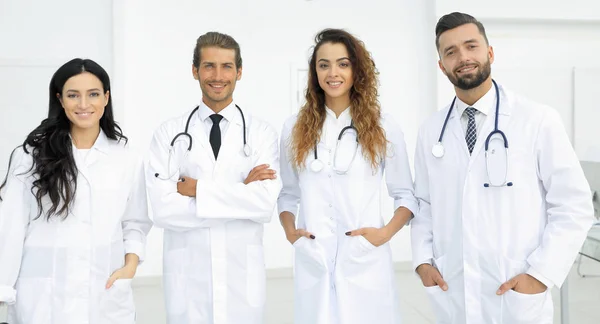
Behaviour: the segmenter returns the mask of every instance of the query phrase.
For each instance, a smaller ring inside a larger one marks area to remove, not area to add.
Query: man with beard
[[[146,167],[146,181],[155,225],[164,229],[163,274],[167,319],[168,324],[262,324],[266,290],[263,239],[264,224],[270,221],[282,183],[275,173],[279,168],[278,135],[269,124],[254,117],[235,104],[232,97],[236,84],[242,77],[242,60],[238,43],[229,35],[213,32],[199,36],[195,46],[191,71],[202,92],[202,98],[194,109],[163,123],[154,134]]]
[[[492,80],[491,74],[494,52],[487,39],[483,25],[469,14],[451,13],[441,18],[436,27],[436,44],[439,56],[439,67],[454,86],[456,96],[450,105],[427,120],[419,131],[415,162],[415,192],[420,204],[420,210],[413,220],[411,229],[414,267],[420,277],[432,303],[438,323],[467,324],[545,324],[553,322],[553,307],[550,289],[563,283],[594,220],[590,189],[557,112],[553,109],[512,93]]]

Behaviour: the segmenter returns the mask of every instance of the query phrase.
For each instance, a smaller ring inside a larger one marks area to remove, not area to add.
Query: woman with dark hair
[[[29,324],[102,323],[126,324],[136,322],[131,283],[139,262],[144,258],[146,236],[152,225],[148,217],[142,161],[131,152],[126,145],[127,140],[113,118],[109,77],[105,70],[92,60],[75,59],[66,63],[56,71],[50,82],[48,116],[11,155],[8,174],[0,187],[0,302],[9,304],[9,323]]]
[[[283,186],[278,203],[281,223],[288,239],[295,249],[295,322],[317,324],[358,323],[400,324],[391,249],[387,242],[408,222],[417,208],[403,134],[398,125],[388,116],[382,114],[378,100],[378,74],[373,60],[361,41],[343,30],[328,29],[318,33],[310,62],[305,106],[284,124],[281,140],[281,175]],[[385,226],[380,206],[382,181],[384,177],[390,197],[394,198],[395,213],[390,222]]]

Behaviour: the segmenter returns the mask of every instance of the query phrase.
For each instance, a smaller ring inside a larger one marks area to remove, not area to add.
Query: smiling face
[[[439,53],[440,59],[438,63],[440,68],[454,86],[462,90],[469,90],[479,86],[490,78],[491,70],[491,65],[494,60],[494,55],[492,47],[488,45],[484,37],[479,31],[475,24],[469,23],[446,31],[439,36]]]
[[[319,85],[325,93],[325,103],[340,100],[349,102],[350,94],[353,84],[353,73],[352,66],[346,46],[340,43],[324,43],[318,50],[316,54],[316,72]]]
[[[193,65],[193,70],[194,78],[199,81],[204,103],[211,108],[224,108],[232,102],[232,97],[237,81],[241,79],[242,73],[242,67],[237,68],[235,63],[236,61],[236,55],[234,50],[211,46],[200,49],[200,60],[198,69]]]
[[[103,85],[101,81],[94,75],[88,72],[84,72],[68,79],[64,84],[62,93],[57,94],[67,117],[71,123],[73,129],[80,130],[99,129],[100,125],[100,120],[104,114],[105,108],[108,103],[109,95],[108,91],[104,92]]]

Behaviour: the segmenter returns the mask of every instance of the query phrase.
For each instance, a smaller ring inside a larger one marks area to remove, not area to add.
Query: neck
[[[82,129],[81,128],[73,127],[71,129],[71,136],[74,144],[76,148],[81,149],[89,149],[93,146],[97,139],[99,135],[100,129],[99,124],[98,127]]]
[[[215,101],[211,100],[208,98],[203,96],[202,100],[204,104],[210,108],[214,113],[218,113],[220,112],[232,103],[233,101],[232,97],[229,98],[225,100],[219,101]]]
[[[349,96],[343,97],[339,97],[335,98],[329,97],[326,96],[325,101],[326,106],[333,111],[336,115],[336,117],[339,117],[341,113],[345,111],[350,105],[350,100]]]
[[[491,88],[493,84],[491,76],[487,80],[477,87],[469,90],[463,90],[455,87],[456,95],[459,99],[471,107],[475,103],[487,93]]]

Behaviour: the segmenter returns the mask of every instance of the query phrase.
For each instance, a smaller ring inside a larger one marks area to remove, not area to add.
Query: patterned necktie
[[[210,118],[213,123],[210,131],[210,135],[209,138],[215,158],[216,159],[217,159],[219,151],[221,144],[221,133],[219,124],[223,117],[224,116],[222,116],[218,114],[214,114],[210,116]]]
[[[477,139],[477,131],[476,127],[475,118],[476,109],[472,107],[468,107],[465,111],[466,115],[468,116],[468,120],[466,133],[465,137],[469,152],[471,155]]]

